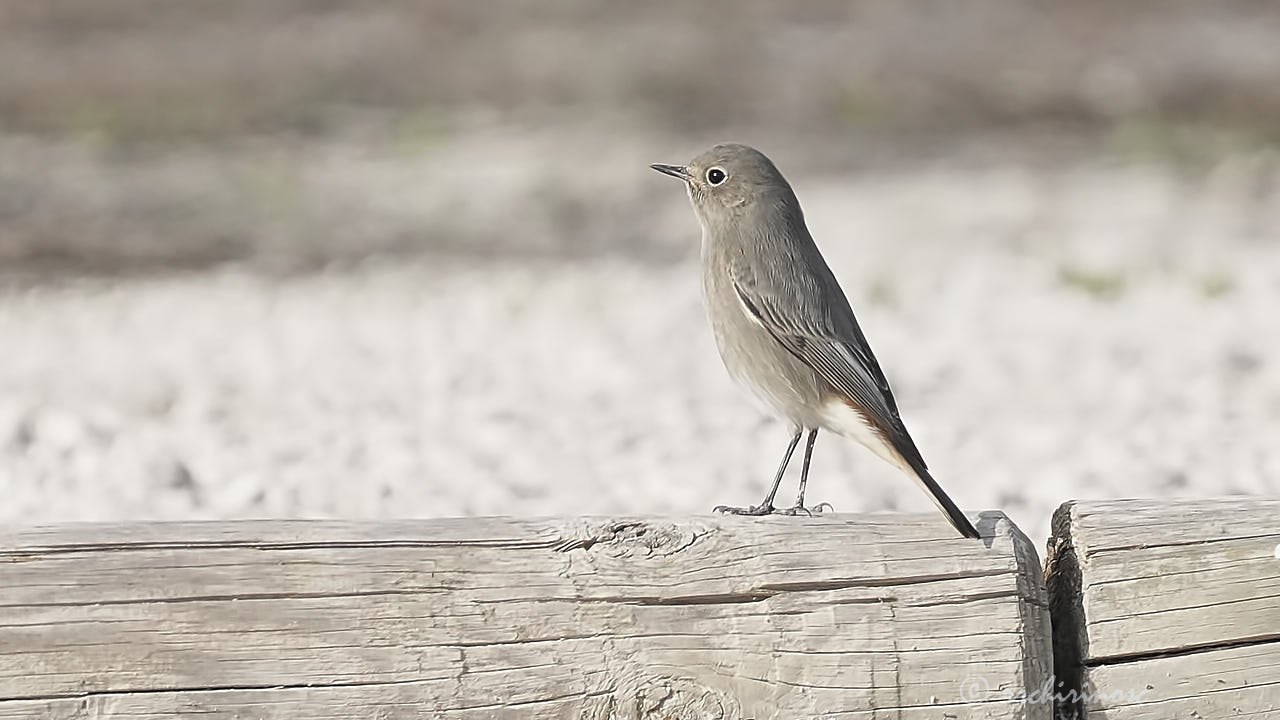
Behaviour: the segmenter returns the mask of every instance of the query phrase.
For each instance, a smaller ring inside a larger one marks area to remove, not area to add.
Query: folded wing
[[[828,279],[809,274],[785,288],[772,278],[744,272],[740,266],[731,270],[731,280],[745,311],[764,327],[777,342],[812,369],[859,411],[879,434],[919,473],[928,469],[905,428],[889,385],[842,292],[832,276]]]

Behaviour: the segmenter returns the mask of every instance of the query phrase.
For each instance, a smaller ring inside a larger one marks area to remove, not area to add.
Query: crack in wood
[[[409,596],[448,592],[455,589],[447,586],[408,589],[304,593],[300,592],[286,593],[252,593],[173,597],[150,597],[91,601],[45,602],[33,602],[17,604],[0,604],[0,609],[117,606],[160,604],[174,604],[208,602],[236,602],[290,600],[356,598],[390,596]]]
[[[732,604],[747,604],[761,602],[777,595],[779,593],[764,591],[751,592],[729,593],[715,594],[661,597],[638,598],[635,604],[646,606],[682,606]]]
[[[1262,540],[1273,540],[1280,541],[1280,536],[1273,532],[1250,535],[1226,535],[1215,538],[1204,538],[1182,541],[1171,541],[1156,543],[1139,543],[1124,545],[1112,545],[1088,549],[1085,553],[1085,558],[1090,558],[1111,553],[1167,548],[1181,548],[1212,545],[1227,542]]]
[[[1065,503],[1054,513],[1044,574],[1049,601],[1049,614],[1052,638],[1053,676],[1059,684],[1061,699],[1055,703],[1055,717],[1079,718],[1084,716],[1084,704],[1081,700],[1084,680],[1084,659],[1089,651],[1082,594],[1080,561],[1072,535],[1074,503]]]
[[[87,543],[52,546],[28,546],[19,551],[0,551],[0,561],[25,562],[44,556],[109,552],[109,553],[166,550],[218,550],[241,549],[268,551],[297,551],[347,549],[360,550],[404,548],[491,548],[513,550],[556,549],[564,540],[505,540],[466,539],[462,540],[399,540],[264,542],[219,540],[180,542]]]
[[[162,688],[140,688],[125,690],[109,690],[66,693],[55,693],[40,695],[28,695],[0,696],[0,703],[88,699],[93,698],[167,694],[172,693],[204,693],[293,690],[317,690],[399,686],[425,684],[435,680],[418,678],[410,680],[352,681],[348,682],[253,684],[231,684],[223,686],[178,686]]]
[[[990,578],[1014,573],[1014,570],[999,570],[963,572],[895,577],[856,579],[845,579],[818,581],[786,582],[761,584],[761,589],[767,591],[793,592],[830,591],[846,589],[908,586],[960,580]]]
[[[1168,658],[1184,657],[1214,651],[1257,646],[1280,642],[1280,632],[1218,642],[1197,644],[1177,648],[1130,653],[1090,659],[1083,664],[1088,667],[1099,667]]]

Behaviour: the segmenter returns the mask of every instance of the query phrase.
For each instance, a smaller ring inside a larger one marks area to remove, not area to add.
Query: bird
[[[761,503],[747,507],[717,506],[715,512],[748,516],[813,514],[830,505],[805,508],[804,499],[811,459],[818,432],[824,430],[858,442],[917,481],[957,531],[966,538],[980,538],[979,532],[933,477],[902,419],[892,390],[838,282],[808,230],[800,204],[790,184],[767,156],[747,144],[717,144],[683,165],[652,164],[651,169],[683,181],[701,229],[702,288],[708,317],[719,352],[729,374],[793,430],[769,491]],[[784,474],[801,439],[807,435],[796,504],[786,509],[773,504]]]

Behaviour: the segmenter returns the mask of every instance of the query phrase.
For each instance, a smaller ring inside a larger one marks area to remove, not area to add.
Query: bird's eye
[[[710,185],[715,186],[724,182],[727,176],[723,170],[717,167],[713,167],[707,171],[706,176],[707,181]]]

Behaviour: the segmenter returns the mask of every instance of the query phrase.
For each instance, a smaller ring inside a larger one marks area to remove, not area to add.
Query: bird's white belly
[[[834,433],[852,439],[867,448],[886,461],[913,477],[915,474],[900,455],[867,421],[865,417],[839,397],[832,397],[824,402],[821,409],[821,427]]]

